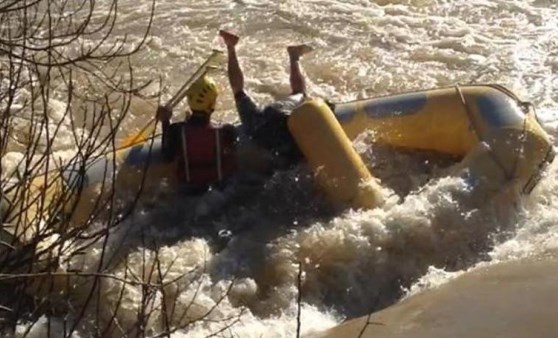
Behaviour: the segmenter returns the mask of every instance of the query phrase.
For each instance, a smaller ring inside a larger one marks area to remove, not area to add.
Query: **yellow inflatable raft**
[[[337,104],[333,114],[324,103],[306,102],[294,112],[289,123],[290,130],[318,177],[318,182],[332,202],[358,207],[369,207],[381,204],[380,192],[376,187],[367,192],[362,190],[372,175],[362,168],[362,161],[350,146],[350,142],[363,133],[367,133],[374,143],[403,148],[434,151],[463,158],[462,162],[455,168],[455,173],[466,174],[469,182],[474,186],[478,198],[484,201],[502,190],[511,188],[522,193],[530,193],[540,178],[541,172],[554,158],[554,151],[548,136],[538,122],[532,105],[523,102],[506,88],[496,85],[476,85],[472,86],[459,86],[401,94]],[[337,121],[332,122],[334,115]]]
[[[1,239],[13,246],[27,243],[39,234],[45,229],[55,229],[62,233],[76,227],[86,227],[93,222],[100,220],[112,206],[108,204],[115,199],[106,198],[113,195],[134,199],[138,196],[153,196],[141,192],[151,192],[165,185],[171,186],[175,185],[175,163],[164,161],[161,152],[161,140],[159,136],[145,142],[87,159],[83,162],[73,161],[26,181],[21,181],[3,197],[5,204],[9,204],[9,214],[5,216],[0,233]],[[116,222],[118,214],[112,216],[112,222]]]
[[[321,100],[309,100],[296,109],[290,117],[288,126],[316,175],[316,180],[330,200],[337,205],[359,208],[372,208],[382,204],[383,199],[380,186],[353,148],[351,142],[358,135],[366,132],[374,142],[403,148],[435,151],[463,158],[455,173],[465,172],[482,200],[489,198],[507,186],[523,193],[529,193],[539,180],[542,170],[554,159],[554,151],[548,136],[537,121],[533,107],[521,101],[505,88],[491,85],[478,85],[427,90],[337,104],[333,113]],[[65,166],[20,184],[20,188],[10,192],[13,201],[20,201],[12,205],[10,216],[4,222],[0,235],[3,240],[14,245],[8,238],[16,238],[25,243],[42,230],[36,226],[58,221],[64,233],[65,227],[88,226],[101,211],[110,209],[102,197],[108,194],[134,195],[159,189],[162,185],[175,186],[175,163],[162,160],[160,138],[156,137],[145,142],[123,149],[112,151],[109,155],[87,160],[84,165]]]

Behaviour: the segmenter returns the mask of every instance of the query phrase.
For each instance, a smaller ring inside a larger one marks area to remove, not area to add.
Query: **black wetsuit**
[[[245,134],[269,151],[273,155],[274,169],[287,169],[299,163],[303,157],[296,143],[288,129],[287,122],[288,118],[294,109],[304,101],[304,94],[294,94],[273,103],[263,108],[259,108],[252,98],[243,91],[234,96],[237,108]]]

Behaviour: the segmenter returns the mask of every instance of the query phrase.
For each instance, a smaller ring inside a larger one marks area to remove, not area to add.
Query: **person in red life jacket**
[[[244,133],[271,154],[274,170],[288,169],[301,161],[303,157],[287,126],[287,120],[292,111],[306,99],[306,87],[305,80],[302,74],[299,61],[302,56],[312,51],[311,47],[307,45],[287,46],[290,63],[290,82],[292,93],[286,97],[261,108],[252,99],[246,92],[244,88],[244,76],[237,59],[236,46],[240,37],[220,29],[219,34],[227,47],[228,61],[228,77],[234,97]]]
[[[184,189],[187,194],[198,194],[206,192],[210,187],[218,187],[227,181],[237,170],[235,148],[237,136],[234,126],[229,124],[218,126],[211,122],[211,116],[214,110],[218,93],[216,85],[212,79],[204,75],[189,88],[187,94],[187,101],[192,113],[184,122],[169,123],[173,112],[165,107],[159,107],[157,111],[157,119],[162,123],[162,150],[163,156],[167,161],[177,161],[177,175],[178,181],[184,184]]]

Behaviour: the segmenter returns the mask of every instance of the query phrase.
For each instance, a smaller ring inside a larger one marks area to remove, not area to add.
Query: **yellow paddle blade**
[[[131,135],[125,138],[119,142],[118,149],[129,147],[139,143],[145,142],[149,137],[155,131],[156,125],[156,120],[152,119],[137,133]]]

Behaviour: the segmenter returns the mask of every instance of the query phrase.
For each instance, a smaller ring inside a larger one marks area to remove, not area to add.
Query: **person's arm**
[[[235,96],[235,100],[238,113],[243,127],[246,132],[251,135],[257,132],[260,127],[266,123],[267,119],[263,112],[253,100],[252,98],[243,91],[236,95]]]
[[[170,124],[170,120],[172,117],[172,109],[165,106],[158,106],[156,113],[156,119],[164,125],[165,123]]]
[[[176,138],[173,132],[173,129],[171,125],[170,120],[172,116],[172,110],[168,108],[163,106],[159,106],[157,110],[156,119],[161,122],[162,132],[161,150],[164,158],[168,161],[173,160],[176,146]]]

